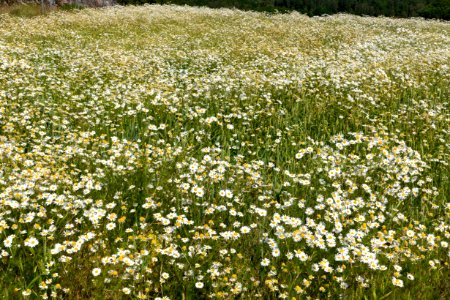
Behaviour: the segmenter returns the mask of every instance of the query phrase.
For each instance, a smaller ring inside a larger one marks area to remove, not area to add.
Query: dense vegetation
[[[312,16],[340,13],[349,13],[359,15],[401,17],[415,17],[434,18],[446,20],[450,20],[450,0],[317,0],[238,0],[134,0],[112,0],[107,2],[111,4],[115,3],[123,5],[158,4],[172,4],[198,6],[206,6],[216,8],[235,8],[247,10],[274,12],[288,12],[294,10]],[[52,3],[64,8],[81,8],[87,6],[100,6],[106,1],[86,0],[73,1],[49,0],[43,2],[48,4]],[[18,0],[0,0],[0,4],[17,5]],[[19,3],[28,3],[32,2],[37,3],[41,1],[34,1],[26,0]]]
[[[168,3],[215,7],[235,7],[241,9],[264,11],[272,11],[277,10],[281,11],[294,10],[311,15],[332,14],[342,12],[363,15],[380,16],[378,15],[401,17],[417,17],[436,18],[450,20],[450,0],[117,0],[121,4],[138,4],[151,3],[168,4]]]
[[[0,299],[67,299],[307,299],[450,299],[450,196],[450,104],[449,100],[450,24],[439,21],[362,17],[344,14],[312,18],[298,13],[270,14],[232,10],[153,5],[59,12],[27,19],[0,14]]]

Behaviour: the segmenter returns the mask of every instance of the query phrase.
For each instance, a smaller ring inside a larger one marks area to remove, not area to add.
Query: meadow
[[[150,5],[141,7],[117,7],[53,13],[28,19],[0,14],[0,298],[5,299],[326,299],[450,299],[450,167],[450,102],[449,98],[450,26],[449,22],[340,15],[311,18],[298,13],[270,14],[232,10]]]

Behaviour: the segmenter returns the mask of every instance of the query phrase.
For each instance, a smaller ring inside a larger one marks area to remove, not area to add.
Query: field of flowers
[[[25,19],[0,14],[0,295],[1,299],[40,298],[91,299],[285,299],[323,298],[366,299],[450,299],[450,178],[450,103],[449,96],[450,26],[448,22],[367,18],[345,15],[311,18],[295,13],[282,15],[171,6],[146,6],[79,11]]]

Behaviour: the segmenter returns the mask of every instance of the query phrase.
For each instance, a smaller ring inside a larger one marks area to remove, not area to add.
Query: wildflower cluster
[[[0,15],[0,293],[2,297],[180,299],[185,297],[232,298],[327,298],[347,297],[362,298],[361,294],[395,295],[406,288],[423,292],[432,280],[444,291],[449,274],[450,242],[449,163],[450,159],[449,60],[449,24],[415,19],[364,18],[347,15],[311,18],[297,13],[274,15],[233,10],[151,5],[142,7],[119,7],[49,15],[26,20]],[[439,289],[426,291],[434,296]]]

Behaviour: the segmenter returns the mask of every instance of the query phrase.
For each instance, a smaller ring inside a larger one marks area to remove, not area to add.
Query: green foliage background
[[[361,15],[379,16],[379,15],[399,17],[414,17],[437,18],[446,20],[450,20],[450,0],[118,0],[118,4],[146,4],[144,3],[173,4],[218,7],[233,7],[246,10],[267,11],[279,11],[294,10],[311,15],[331,14],[340,12],[344,12]]]

